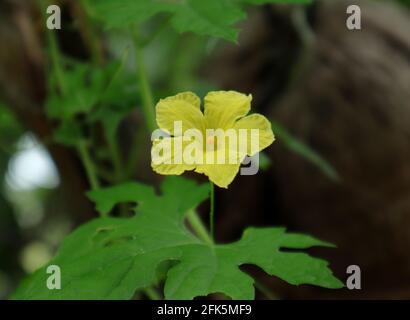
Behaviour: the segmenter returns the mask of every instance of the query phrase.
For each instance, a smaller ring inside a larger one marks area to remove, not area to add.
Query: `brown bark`
[[[313,42],[305,48],[298,39],[291,36],[296,28],[290,23],[290,10],[276,7],[255,14],[248,24],[240,46],[227,48],[213,61],[211,74],[222,87],[255,93],[257,107],[269,114],[286,127],[297,137],[320,153],[336,168],[342,179],[340,183],[332,182],[315,167],[299,156],[291,153],[278,141],[269,150],[274,166],[265,179],[241,178],[219,202],[229,203],[223,207],[224,215],[221,222],[226,225],[225,231],[235,224],[278,222],[292,229],[309,233],[337,244],[337,249],[317,251],[332,262],[332,267],[342,279],[346,279],[346,267],[355,263],[362,268],[363,291],[334,291],[284,287],[281,296],[310,297],[410,298],[410,257],[408,253],[410,245],[410,71],[410,21],[408,11],[392,2],[356,1],[362,8],[362,31],[349,31],[346,27],[346,9],[350,1],[318,1],[316,6],[308,10],[308,20],[315,34]],[[289,78],[297,65],[297,78]],[[224,232],[223,237],[228,238],[234,235]],[[244,212],[244,216],[238,217],[238,212]],[[276,281],[272,288],[279,289]]]
[[[65,196],[65,204],[72,214],[73,218],[78,222],[85,221],[93,216],[93,209],[90,202],[85,198],[84,193],[88,187],[84,177],[83,170],[74,152],[52,142],[51,137],[53,125],[45,114],[43,106],[46,93],[46,85],[45,74],[46,62],[44,44],[42,40],[42,34],[44,30],[43,21],[34,6],[35,2],[29,5],[24,1],[5,1],[0,4],[0,59],[0,98],[13,112],[25,128],[35,134],[39,140],[44,142],[56,164],[62,181],[61,187]]]

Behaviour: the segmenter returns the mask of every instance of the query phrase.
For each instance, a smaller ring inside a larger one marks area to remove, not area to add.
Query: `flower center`
[[[211,136],[207,137],[206,143],[210,145],[214,145],[216,140],[216,137],[214,136]]]

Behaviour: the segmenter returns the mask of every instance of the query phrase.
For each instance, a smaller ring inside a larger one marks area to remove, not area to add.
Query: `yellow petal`
[[[241,119],[237,121],[234,127],[236,130],[242,129],[246,129],[245,135],[246,133],[246,148],[248,156],[253,156],[253,155],[269,146],[275,140],[274,135],[272,131],[271,124],[267,118],[259,114],[252,114]],[[239,142],[242,144],[245,143],[244,139],[241,139],[241,135],[240,130],[238,134],[239,138]],[[252,134],[252,129],[257,129],[257,134]]]
[[[240,166],[240,162],[234,164],[230,164],[227,162],[224,164],[219,164],[215,162],[215,164],[209,164],[205,163],[196,167],[195,172],[205,174],[209,179],[212,182],[216,185],[222,188],[227,188],[229,184],[233,181],[239,170]]]
[[[197,108],[200,109],[200,99],[195,93],[188,91],[186,92],[184,92],[177,94],[174,98],[186,101],[190,103]]]
[[[200,100],[193,92],[186,92],[160,100],[156,107],[156,118],[159,128],[167,131],[172,135],[181,135],[188,129],[196,128],[203,131],[204,125],[204,117],[200,109]],[[179,120],[181,124],[181,132],[174,132],[174,126]]]
[[[193,170],[196,166],[193,164],[185,164],[183,156],[183,151],[187,143],[183,141],[183,137],[178,137],[174,138],[170,137],[167,137],[160,140],[154,141],[151,151],[151,165],[154,171],[159,174],[166,175],[181,175],[185,171]]]
[[[218,91],[214,92],[210,92],[205,98],[205,103],[204,110],[206,125],[207,128],[222,129],[228,129],[232,127],[238,119],[245,116],[250,110],[252,96],[243,94],[233,91]]]

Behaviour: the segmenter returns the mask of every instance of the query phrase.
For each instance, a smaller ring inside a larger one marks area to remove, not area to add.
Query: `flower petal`
[[[217,163],[213,164],[202,164],[197,166],[194,172],[205,174],[209,179],[212,182],[216,185],[222,188],[227,188],[229,184],[233,181],[239,170],[241,163],[239,162],[235,164],[228,164],[230,163],[222,164]]]
[[[183,162],[183,151],[187,143],[183,141],[183,137],[167,137],[160,140],[154,141],[151,151],[151,165],[154,171],[159,174],[166,175],[181,175],[185,171],[193,170],[196,166],[194,164],[190,165]]]
[[[243,94],[233,91],[216,91],[208,93],[205,99],[205,105],[204,110],[206,125],[207,128],[222,129],[227,129],[232,128],[236,121],[247,114],[250,111],[252,96]]]
[[[196,128],[202,131],[204,130],[204,117],[200,109],[200,100],[193,92],[185,92],[177,95],[160,100],[156,106],[156,118],[158,126],[162,129],[167,131],[172,135],[181,135],[188,129]],[[176,121],[181,121],[182,127],[182,132],[174,132],[174,126]]]
[[[243,118],[239,120],[235,123],[234,128],[238,130],[241,129],[247,129],[246,135],[247,137],[246,142],[247,146],[246,147],[247,153],[250,157],[257,153],[269,146],[275,140],[270,121],[265,117],[259,114],[253,114]],[[258,136],[252,135],[252,129],[258,129]],[[239,138],[240,143],[245,143],[242,139]],[[240,137],[240,133],[237,135]]]

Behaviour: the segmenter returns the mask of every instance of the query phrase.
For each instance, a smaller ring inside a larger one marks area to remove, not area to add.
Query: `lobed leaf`
[[[123,118],[130,113],[136,104],[137,98],[134,81],[123,72],[123,62],[114,62],[102,67],[97,67],[87,63],[74,62],[70,62],[64,73],[65,94],[60,93],[53,77],[51,78],[50,83],[51,90],[47,102],[47,113],[49,117],[60,121],[60,125],[55,132],[55,139],[59,142],[68,145],[75,145],[82,136],[81,127],[82,124],[78,120],[78,116],[84,116],[85,120],[90,123],[101,122],[110,139],[114,139],[118,126]]]
[[[159,13],[171,14],[171,18],[170,22],[174,29],[181,33],[186,32],[192,32],[201,35],[205,35],[217,37],[232,41],[236,41],[238,34],[238,30],[234,25],[245,18],[246,14],[243,7],[245,4],[252,5],[257,5],[269,3],[299,3],[303,4],[310,3],[310,0],[205,0],[101,0],[87,0],[87,6],[89,13],[101,21],[109,28],[127,27],[131,25],[140,23]]]
[[[88,196],[96,202],[98,211],[108,212],[119,202],[135,201],[139,205],[134,209],[137,214],[132,218],[102,218],[96,219],[80,227],[64,240],[56,256],[50,263],[61,267],[62,290],[47,290],[46,283],[47,275],[44,267],[23,282],[14,295],[13,299],[131,299],[136,291],[157,283],[157,271],[165,262],[174,261],[167,270],[166,275],[164,293],[166,299],[191,299],[217,292],[223,293],[233,299],[254,299],[253,279],[239,268],[242,264],[255,264],[271,275],[277,276],[292,284],[310,284],[330,288],[339,288],[343,286],[341,282],[333,276],[326,261],[312,257],[305,253],[296,251],[284,252],[283,249],[303,249],[315,246],[329,246],[329,244],[305,235],[286,233],[284,228],[248,228],[240,240],[231,244],[217,245],[210,245],[199,240],[186,228],[184,222],[186,213],[208,197],[209,191],[208,185],[199,185],[184,178],[172,176],[165,179],[161,187],[161,195],[157,194],[153,188],[142,184],[132,182],[118,186],[90,192]]]

